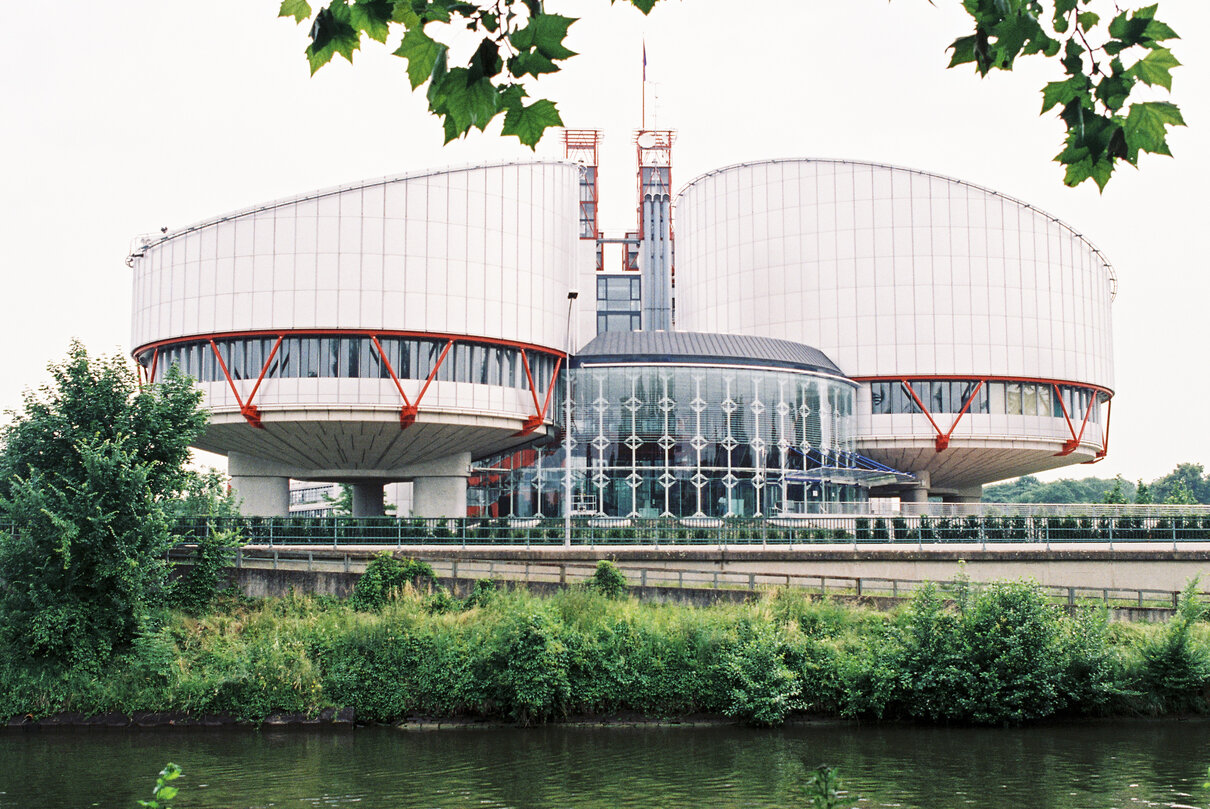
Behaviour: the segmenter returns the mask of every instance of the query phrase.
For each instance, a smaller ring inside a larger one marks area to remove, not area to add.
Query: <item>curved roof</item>
[[[785,340],[755,336],[673,331],[617,331],[601,333],[574,355],[573,365],[640,363],[750,365],[810,371],[843,377],[844,373],[820,349]]]

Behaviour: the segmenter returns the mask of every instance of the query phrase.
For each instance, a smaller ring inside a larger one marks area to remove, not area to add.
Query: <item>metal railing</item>
[[[579,546],[614,545],[637,546],[682,545],[730,546],[929,545],[961,544],[985,547],[1011,543],[1050,546],[1077,543],[1152,545],[1210,542],[1210,510],[1177,512],[1112,513],[1058,516],[1041,514],[941,516],[899,514],[895,516],[820,515],[761,518],[623,518],[573,517],[570,542]],[[219,531],[237,532],[246,544],[331,546],[358,545],[512,546],[517,547],[553,546],[565,543],[565,527],[562,518],[494,519],[476,518],[228,517],[194,517],[175,520],[171,532],[185,543]],[[18,530],[12,523],[0,520],[0,533]]]
[[[728,590],[755,592],[785,587],[825,596],[907,598],[926,585],[936,586],[943,595],[954,595],[957,586],[954,582],[892,578],[805,574],[660,567],[639,567],[623,564],[618,566],[630,586]],[[470,580],[486,578],[501,581],[570,585],[589,581],[597,569],[594,563],[530,562],[465,559],[427,560],[438,577]],[[243,549],[232,552],[233,567],[314,572],[362,573],[370,558],[335,551],[273,548]],[[1037,585],[1039,592],[1051,602],[1073,607],[1097,604],[1110,607],[1175,609],[1181,592],[1155,589],[1053,585]],[[180,548],[172,553],[173,557],[187,562],[188,551]],[[968,586],[975,592],[988,585],[971,581]],[[1210,598],[1209,593],[1200,593],[1202,599]]]
[[[943,517],[902,515],[892,517],[824,515],[771,518],[657,518],[645,519],[578,517],[572,519],[570,540],[573,545],[870,545],[875,544],[908,545],[1029,543],[1044,546],[1074,543],[1141,543],[1177,545],[1190,542],[1210,542],[1210,513],[1163,515],[1044,516],[1040,515]],[[173,532],[185,542],[215,531],[237,531],[248,544],[283,545],[356,545],[551,546],[565,543],[565,527],[561,518],[501,519],[461,518],[242,517],[238,518],[189,518],[176,521]]]

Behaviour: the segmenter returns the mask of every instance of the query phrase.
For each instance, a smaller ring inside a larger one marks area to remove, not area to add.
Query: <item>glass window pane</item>
[[[1015,382],[1006,383],[1006,399],[1005,412],[1010,415],[1020,415],[1022,412],[1022,388],[1021,383]]]

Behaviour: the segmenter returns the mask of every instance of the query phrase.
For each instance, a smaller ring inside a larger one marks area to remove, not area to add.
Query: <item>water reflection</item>
[[[1097,809],[1144,806],[1207,806],[1207,794],[1201,787],[1210,754],[1210,722],[1139,721],[1000,730],[812,725],[765,731],[735,727],[474,729],[451,731],[402,731],[390,728],[260,731],[242,729],[50,730],[0,732],[0,809],[105,806],[128,809],[148,794],[157,770],[170,759],[187,771],[177,809],[261,807],[654,807],[803,807],[800,786],[816,763],[839,765],[846,785],[863,807]]]

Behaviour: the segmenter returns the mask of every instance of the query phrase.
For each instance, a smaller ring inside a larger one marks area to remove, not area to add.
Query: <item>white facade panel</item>
[[[923,375],[992,375],[1056,379],[1113,388],[1110,306],[1115,282],[1111,266],[1096,249],[1072,229],[1024,203],[955,180],[887,166],[830,161],[798,160],[736,166],[708,174],[688,184],[677,201],[677,327],[694,331],[755,334],[809,343],[823,350],[850,376]],[[854,293],[835,298],[820,293],[833,289]]]
[[[134,260],[134,346],[139,347],[170,339],[231,331],[286,330],[300,328],[416,330],[527,342],[559,350],[566,345],[566,293],[573,280],[577,248],[577,167],[567,163],[534,163],[479,167],[384,179],[272,203],[175,232],[151,243]],[[404,293],[403,306],[397,297],[385,306],[387,292]]]

